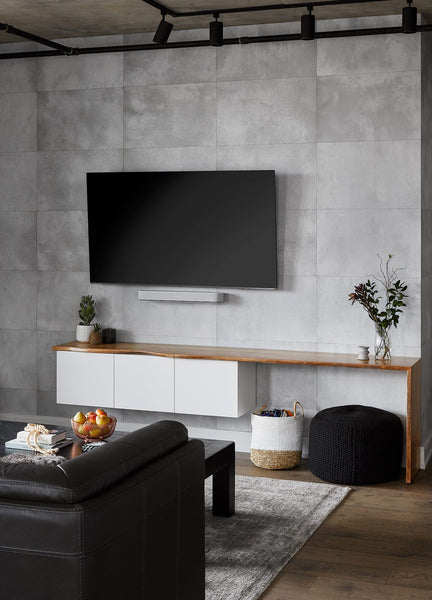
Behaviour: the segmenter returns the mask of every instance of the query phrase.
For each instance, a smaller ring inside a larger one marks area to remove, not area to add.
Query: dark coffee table
[[[231,441],[224,441],[203,439],[205,447],[205,478],[213,476],[213,515],[228,517],[234,514],[235,510],[235,444]]]
[[[212,487],[213,501],[212,515],[228,517],[234,514],[235,510],[235,444],[231,441],[224,441],[203,439],[205,450],[205,477],[213,477]],[[0,455],[5,455],[4,442],[16,437],[17,432],[23,429],[27,423],[23,422],[0,421]],[[82,453],[82,443],[76,438],[71,430],[67,429],[67,436],[76,439],[74,443],[60,450],[60,454],[68,458],[74,458]],[[126,432],[115,432],[110,439],[117,439],[122,437]],[[61,426],[47,425],[48,429],[55,429]]]

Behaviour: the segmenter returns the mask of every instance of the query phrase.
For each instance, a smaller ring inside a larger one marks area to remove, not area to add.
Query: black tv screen
[[[147,172],[87,173],[90,274],[90,282],[125,284],[182,286],[277,288],[276,252],[276,218],[275,171],[260,171]]]

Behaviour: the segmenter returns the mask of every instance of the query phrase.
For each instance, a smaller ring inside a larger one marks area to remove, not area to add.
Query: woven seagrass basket
[[[302,456],[302,446],[304,422],[304,415],[303,406],[298,402],[294,402],[293,417],[272,417],[260,416],[265,406],[251,415],[252,427],[252,437],[250,458],[254,465],[261,468],[276,470],[294,468],[299,464]],[[297,414],[297,407],[301,408],[301,414]]]

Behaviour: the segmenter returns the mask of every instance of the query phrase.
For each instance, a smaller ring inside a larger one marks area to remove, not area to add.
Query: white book
[[[66,438],[66,434],[65,430],[50,430],[50,434],[46,434],[38,433],[37,440],[38,444],[53,444],[57,442]],[[17,432],[17,438],[19,441],[26,442],[28,432],[24,431]],[[30,441],[33,441],[34,435],[32,432],[30,436]]]
[[[7,449],[22,450],[26,450],[31,451],[31,450],[26,443],[21,441],[17,438],[5,442],[5,448]],[[67,438],[54,444],[43,444],[38,441],[38,445],[44,450],[49,449],[59,449],[65,446],[69,445],[73,443],[73,438]]]

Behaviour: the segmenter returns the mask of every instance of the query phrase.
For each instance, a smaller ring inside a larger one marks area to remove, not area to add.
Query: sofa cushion
[[[161,421],[133,432],[113,441],[108,442],[100,448],[56,465],[37,465],[26,463],[12,464],[0,463],[0,499],[15,499],[61,503],[79,503],[114,485],[127,476],[185,444],[188,440],[187,429],[180,423],[173,421]]]

